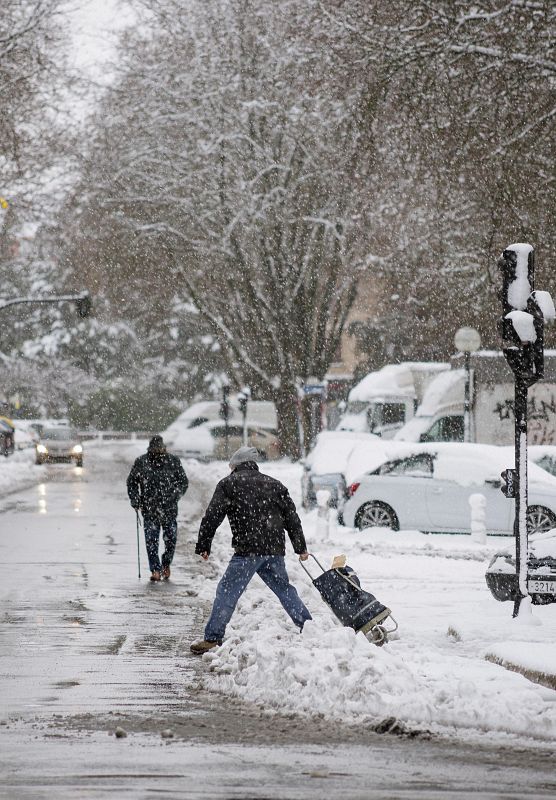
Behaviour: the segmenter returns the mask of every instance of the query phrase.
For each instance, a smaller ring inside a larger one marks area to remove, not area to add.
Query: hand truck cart
[[[398,624],[391,615],[390,609],[383,605],[375,596],[361,588],[359,579],[353,570],[347,566],[325,570],[314,554],[310,553],[310,556],[321,570],[322,574],[314,579],[304,562],[299,561],[324,601],[342,624],[364,634],[369,641],[379,646],[387,643],[389,635],[398,629]],[[387,628],[384,624],[389,618],[395,627]]]

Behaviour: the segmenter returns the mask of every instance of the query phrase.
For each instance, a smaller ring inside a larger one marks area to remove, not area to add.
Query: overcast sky
[[[72,59],[72,65],[96,80],[102,79],[105,74],[106,64],[115,56],[115,35],[133,21],[134,15],[128,3],[121,0],[72,0],[68,7],[72,9],[69,16],[72,24],[74,45]]]

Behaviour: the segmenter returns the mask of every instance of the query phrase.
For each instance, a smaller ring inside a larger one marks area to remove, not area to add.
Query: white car
[[[194,458],[200,460],[226,459],[243,444],[243,426],[236,424],[228,424],[228,440],[226,448],[226,427],[224,422],[209,421],[184,430],[168,444],[172,452],[183,458]],[[275,431],[248,424],[247,428],[248,438],[248,444],[256,448],[261,460],[272,460],[277,459],[281,456],[279,443]]]
[[[348,488],[349,498],[343,509],[344,525],[361,529],[372,527],[385,527],[394,529],[416,529],[427,532],[470,533],[470,496],[478,492],[486,497],[486,525],[488,533],[498,535],[513,535],[513,526],[515,503],[501,493],[501,471],[514,465],[508,449],[489,445],[449,443],[407,444],[405,451],[399,450],[393,458],[385,459],[377,468],[353,481]],[[556,478],[529,461],[528,525],[531,532],[544,532],[556,527]]]

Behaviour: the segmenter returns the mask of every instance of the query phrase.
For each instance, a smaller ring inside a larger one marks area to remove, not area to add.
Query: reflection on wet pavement
[[[85,479],[87,470],[64,465],[49,467],[47,480],[4,505],[0,554],[7,571],[1,590],[4,613],[0,626],[0,678],[10,686],[3,707],[3,714],[35,712],[53,704],[63,714],[102,709],[106,713],[121,706],[123,700],[138,711],[161,702],[175,702],[176,692],[167,676],[174,674],[175,660],[181,654],[183,638],[196,614],[184,613],[188,600],[180,585],[180,565],[173,570],[173,581],[153,592],[150,583],[137,581],[134,519],[125,495],[125,477],[130,461],[116,466],[92,460],[95,480]],[[162,655],[166,660],[153,673],[152,662],[160,663]],[[18,537],[4,535],[10,528],[18,530]],[[64,692],[54,696],[51,689],[64,687]]]

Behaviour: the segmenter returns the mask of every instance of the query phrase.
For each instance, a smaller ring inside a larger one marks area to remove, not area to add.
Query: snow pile
[[[316,612],[316,620],[307,623],[301,636],[268,605],[273,601],[258,587],[230,625],[224,646],[204,655],[213,674],[210,679],[212,689],[235,695],[277,711],[324,715],[333,719],[376,725],[386,718],[394,717],[410,728],[440,732],[455,728],[485,731],[496,731],[543,738],[556,738],[556,708],[548,708],[541,691],[518,674],[504,673],[501,681],[500,667],[481,660],[459,662],[448,657],[428,658],[425,643],[407,653],[395,640],[381,649],[372,645],[361,635],[339,625],[325,608]]]
[[[0,495],[7,494],[22,489],[43,479],[46,471],[44,467],[36,466],[34,462],[35,456],[34,450],[25,450],[15,453],[9,457],[0,459]]]
[[[309,547],[327,567],[335,554],[346,553],[366,589],[389,607],[401,627],[382,650],[369,643],[363,636],[341,626],[321,598],[288,546],[287,566],[290,577],[313,616],[300,635],[267,587],[255,576],[240,601],[226,633],[224,644],[203,656],[209,669],[206,679],[210,689],[238,696],[269,709],[324,717],[373,726],[390,717],[411,729],[476,737],[482,734],[556,740],[556,693],[502,666],[513,655],[512,667],[543,666],[553,663],[556,634],[556,605],[532,610],[538,625],[524,627],[511,618],[511,604],[496,602],[485,585],[485,570],[493,554],[509,544],[507,537],[489,537],[486,544],[475,544],[468,535],[426,535],[416,531],[396,532],[375,529],[361,532],[340,526],[328,541],[319,541],[315,511],[301,516]],[[230,555],[230,532],[225,524],[215,537],[213,551],[198,582],[199,596],[211,604],[217,582]],[[298,503],[301,467],[283,462],[261,467],[287,484]],[[212,480],[226,474],[225,465],[209,465]],[[520,665],[520,654],[529,648],[530,659]],[[319,572],[313,563],[311,574]]]

